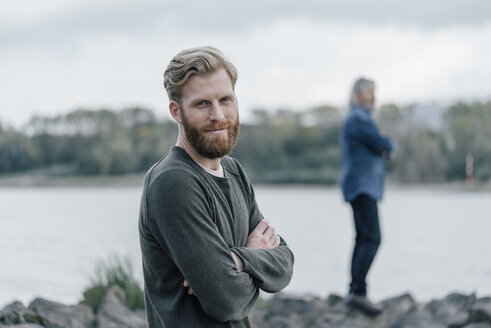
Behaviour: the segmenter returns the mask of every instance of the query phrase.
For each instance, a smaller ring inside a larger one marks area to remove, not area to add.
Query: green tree
[[[393,104],[382,106],[377,116],[382,132],[392,138],[395,143],[396,148],[393,157],[388,163],[388,171],[390,176],[397,181],[414,183],[417,182],[439,182],[444,181],[447,168],[447,161],[443,155],[441,139],[439,133],[432,131],[426,124],[413,120],[413,107],[399,107]]]
[[[449,108],[444,114],[444,139],[445,151],[449,162],[449,166],[447,174],[449,179],[465,179],[465,159],[468,154],[472,154],[474,158],[474,170],[476,179],[480,181],[488,181],[491,177],[491,145],[489,141],[491,138],[491,102],[484,103],[478,102],[470,103],[458,102]]]
[[[7,173],[18,172],[34,168],[38,160],[38,154],[33,146],[29,137],[12,129],[2,129],[0,132],[0,173]]]

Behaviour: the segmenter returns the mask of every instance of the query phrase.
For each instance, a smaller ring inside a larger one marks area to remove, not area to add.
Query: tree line
[[[177,137],[177,126],[175,122],[157,117],[153,111],[143,108],[130,108],[118,111],[106,109],[92,110],[81,109],[53,117],[34,116],[22,129],[16,129],[0,123],[0,175],[39,170],[58,175],[120,175],[146,171],[175,144]],[[440,125],[437,129],[424,121],[414,119],[415,106],[383,105],[374,115],[381,129],[396,142],[396,153],[387,163],[388,174],[391,179],[405,183],[430,183],[463,180],[466,176],[466,156],[472,154],[474,180],[486,183],[491,177],[491,102],[456,102],[443,112]],[[340,168],[339,134],[346,110],[328,106],[320,106],[300,112],[282,108],[274,112],[262,109],[254,110],[251,121],[242,124],[238,143],[232,154],[240,161],[254,182],[272,183],[336,184],[338,180]]]

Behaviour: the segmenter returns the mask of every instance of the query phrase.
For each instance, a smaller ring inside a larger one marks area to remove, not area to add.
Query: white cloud
[[[25,24],[30,24],[37,21],[41,21],[53,15],[60,14],[72,7],[75,3],[67,1],[52,0],[38,1],[12,0],[3,0],[0,4],[0,26],[16,25]]]
[[[491,50],[486,42],[491,36],[491,25],[484,28],[453,28],[430,31],[419,29],[402,29],[391,25],[383,26],[316,24],[301,21],[280,23],[265,31],[257,31],[248,40],[244,46],[255,50],[248,53],[241,63],[250,62],[246,69],[255,75],[256,83],[246,83],[246,98],[255,99],[256,103],[268,106],[288,105],[301,108],[317,103],[330,103],[343,106],[346,102],[351,84],[356,77],[363,75],[374,78],[378,83],[380,102],[446,101],[461,98],[485,98],[491,96],[486,86],[491,82],[491,78],[482,72],[490,72],[491,66],[488,60]],[[464,87],[463,81],[472,82],[473,87]],[[255,69],[253,65],[261,65],[262,69]]]
[[[361,21],[356,23],[322,20],[305,15],[296,18],[254,19],[245,29],[227,31],[229,20],[215,22],[215,27],[209,30],[205,25],[198,31],[176,18],[159,21],[157,14],[149,17],[150,25],[141,25],[131,33],[119,28],[131,29],[133,22],[109,17],[106,25],[84,25],[84,17],[77,17],[77,27],[45,23],[41,18],[32,20],[35,27],[44,26],[40,37],[26,26],[16,44],[15,33],[0,34],[12,43],[0,51],[0,91],[0,119],[19,124],[26,121],[33,113],[48,115],[82,106],[119,108],[132,105],[144,105],[165,114],[167,101],[162,85],[162,72],[172,56],[182,49],[199,45],[211,44],[221,48],[240,69],[237,90],[243,118],[254,107],[276,108],[281,106],[302,109],[314,105],[326,103],[341,106],[346,103],[351,84],[356,77],[363,75],[374,78],[377,82],[380,102],[450,101],[461,98],[472,99],[488,99],[491,95],[489,91],[491,65],[489,59],[491,55],[491,25],[447,26],[432,29],[396,24],[374,24]],[[76,2],[69,10],[64,25],[80,9],[82,13],[97,12],[99,19],[106,10],[119,8],[120,18],[126,17],[135,4],[126,0],[124,9],[116,6],[119,2],[109,2],[106,8],[90,8],[90,3]],[[57,17],[65,11],[55,8],[42,13],[39,17]],[[217,32],[216,27],[222,24],[224,30]],[[145,10],[141,9],[138,17],[144,17]],[[53,34],[48,33],[52,27],[57,29]],[[215,21],[221,17],[209,16]]]

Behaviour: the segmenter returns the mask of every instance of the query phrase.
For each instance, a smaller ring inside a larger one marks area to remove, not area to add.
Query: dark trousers
[[[350,286],[350,293],[361,295],[366,295],[366,277],[381,241],[381,237],[378,214],[377,202],[366,195],[360,195],[350,203],[352,207],[356,232],[356,239],[352,258],[351,269],[352,280]]]

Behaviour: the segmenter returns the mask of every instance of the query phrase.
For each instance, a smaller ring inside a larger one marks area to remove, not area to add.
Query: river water
[[[137,277],[141,279],[137,222],[141,187],[85,187],[17,188],[1,187],[0,192],[0,308],[15,299],[27,304],[36,296],[71,304],[78,302],[85,287],[89,285],[97,261],[115,255],[127,256],[134,262]],[[368,278],[370,296],[377,300],[409,292],[419,301],[427,301],[433,298],[440,298],[451,292],[471,293],[476,292],[478,296],[491,295],[491,214],[491,192],[471,192],[422,187],[388,187],[380,209],[383,242]],[[293,280],[286,290],[292,293],[309,293],[324,297],[331,293],[345,294],[348,282],[348,265],[353,244],[353,226],[350,207],[342,202],[340,192],[335,188],[268,186],[257,186],[256,193],[258,203],[264,215],[287,241],[295,254],[295,268]]]

